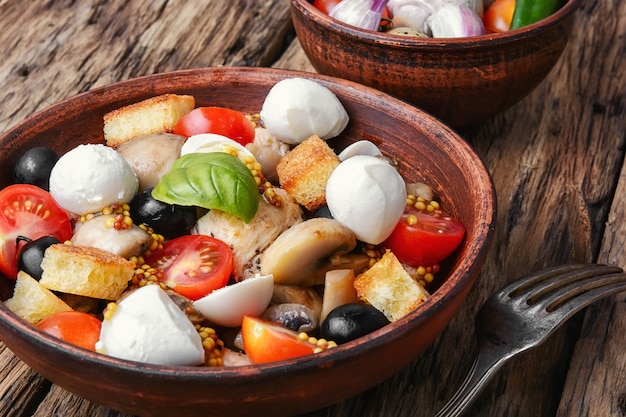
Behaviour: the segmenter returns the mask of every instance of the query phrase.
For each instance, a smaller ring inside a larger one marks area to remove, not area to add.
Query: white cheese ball
[[[298,77],[283,80],[275,84],[269,92],[264,101],[260,115],[262,121],[267,129],[283,142],[294,145],[298,144],[314,134],[325,140],[337,136],[344,130],[348,123],[349,117],[344,107],[334,93],[324,86],[312,80]]]
[[[327,183],[326,190],[327,205],[333,217],[342,224],[352,230],[358,239],[364,242],[372,244],[378,244],[384,241],[391,233],[400,219],[405,207],[407,196],[405,182],[396,169],[383,159],[367,155],[355,155],[342,162],[332,173]]]
[[[128,203],[138,191],[138,179],[132,168],[122,156],[112,148],[99,144],[88,144],[78,146],[65,154],[59,159],[51,171],[50,180],[50,193],[59,206],[68,211],[79,215],[96,212],[115,203]]]
[[[185,314],[158,285],[147,285],[136,290],[120,301],[112,317],[104,320],[102,324],[100,338],[96,345],[97,351],[117,358],[151,364],[177,366],[195,366],[203,363],[205,354],[202,344],[202,340],[194,326],[188,319]]]

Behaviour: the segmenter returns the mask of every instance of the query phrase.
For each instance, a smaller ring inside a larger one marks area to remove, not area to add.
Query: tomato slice
[[[163,248],[150,255],[144,262],[151,266],[164,272],[159,279],[176,292],[194,301],[203,297],[215,290],[223,287],[227,284],[233,269],[233,256],[231,248],[224,242],[210,236],[197,234],[181,236],[165,243]]]
[[[62,312],[53,314],[45,318],[37,324],[38,328],[56,337],[65,341],[89,350],[95,351],[95,343],[99,340],[101,327],[101,321],[92,315],[82,312],[74,311]]]
[[[416,268],[421,266],[425,267],[434,265],[444,260],[460,245],[465,233],[465,227],[457,220],[448,214],[439,210],[432,212],[422,211],[412,208],[407,208],[392,233],[382,245],[391,250],[401,262]]]
[[[61,242],[71,239],[72,233],[72,227],[68,214],[58,206],[50,194],[46,191],[36,186],[28,184],[14,184],[3,189],[0,194],[0,272],[10,279],[16,279],[17,273],[17,256],[19,249],[16,239],[19,235],[34,240],[46,236],[53,236]]]
[[[180,119],[173,129],[173,133],[187,137],[203,133],[209,133],[220,134],[238,142],[244,146],[254,140],[255,134],[255,128],[251,121],[247,119],[243,113],[231,109],[219,107],[200,107],[191,111]]]
[[[241,330],[244,349],[251,362],[255,364],[272,362],[313,354],[317,346],[305,339],[299,338],[297,332],[274,323],[257,317],[247,315],[243,317]]]
[[[516,4],[516,0],[495,0],[485,11],[483,17],[483,21],[486,31],[492,33],[505,32],[509,30]]]
[[[316,0],[313,2],[313,6],[315,7],[326,14],[329,14],[330,12],[341,0]]]

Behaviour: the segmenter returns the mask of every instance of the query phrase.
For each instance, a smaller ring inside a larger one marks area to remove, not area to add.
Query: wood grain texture
[[[503,284],[531,270],[567,262],[597,261],[626,265],[625,243],[626,171],[623,152],[626,146],[626,75],[624,57],[626,46],[626,0],[602,1],[584,1],[569,45],[548,78],[527,98],[490,121],[460,132],[475,148],[491,172],[498,193],[499,215],[494,244],[479,279],[461,310],[435,344],[400,373],[361,395],[307,416],[312,417],[368,416],[430,416],[450,397],[468,369],[474,352],[473,317],[485,298]],[[176,69],[222,65],[271,66],[312,71],[296,40],[286,48],[291,30],[288,0],[247,1],[231,0],[227,9],[220,0],[202,2],[76,1],[19,2],[0,0],[0,43],[3,47],[0,80],[4,98],[0,104],[0,130],[6,129],[38,109],[80,92],[119,80]],[[626,297],[618,296],[593,306],[573,320],[544,345],[512,361],[493,379],[468,416],[551,416],[622,416],[626,414],[626,357],[623,353]],[[129,417],[83,400],[43,380],[3,347],[0,352],[0,407],[1,415]]]
[[[37,110],[81,92],[121,80],[172,70],[213,66],[268,66],[276,60],[284,48],[291,25],[288,2],[284,0],[257,1],[249,0],[229,0],[227,8],[222,1],[192,2],[159,0],[148,2],[101,1],[81,1],[42,1],[25,3],[9,1],[0,3],[0,16],[3,26],[0,42],[3,47],[3,60],[0,66],[0,77],[7,88],[0,113],[0,130],[5,130],[12,122],[20,120]]]

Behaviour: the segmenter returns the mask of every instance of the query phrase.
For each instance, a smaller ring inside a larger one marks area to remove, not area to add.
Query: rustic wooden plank
[[[626,356],[623,349],[626,330],[626,295],[622,293],[592,306],[587,311],[582,330],[568,373],[561,402],[558,411],[559,416],[573,417],[581,415],[615,417],[626,415],[626,386],[624,382],[626,373]],[[605,238],[603,242],[599,261],[626,267],[626,226],[624,222],[626,214],[626,165],[624,165],[619,180],[612,206],[606,226]]]
[[[0,36],[0,43],[3,47],[3,59],[0,63],[0,76],[5,97],[0,108],[0,132],[33,112],[80,92],[129,78],[181,69],[214,66],[268,66],[283,52],[286,35],[292,31],[288,2],[284,0],[269,0],[261,2],[242,0],[229,0],[228,6],[218,0],[201,2],[169,1],[133,2],[97,0],[99,1],[5,2],[0,5],[0,20],[4,26]],[[22,45],[29,45],[28,51]]]
[[[626,360],[623,349],[623,336],[626,332],[626,295],[620,294],[589,308],[584,321],[581,336],[577,344],[567,377],[561,402],[558,409],[558,415],[571,417],[581,415],[614,417],[626,415],[626,394],[625,390]],[[603,56],[589,56],[591,72],[602,72],[602,76],[592,77],[598,80],[596,89],[602,92],[600,96],[608,99],[592,100],[599,121],[607,119],[606,115],[617,122],[593,126],[593,132],[608,140],[613,137],[621,139],[620,151],[624,150],[626,123],[624,112],[626,89],[625,57],[626,41],[623,36],[611,36],[608,32],[605,36],[596,36],[598,50],[603,49]],[[598,259],[602,262],[626,266],[626,226],[624,222],[626,214],[626,164],[620,173],[606,226],[604,238]],[[611,33],[620,34],[626,33],[626,1],[611,5],[602,3],[602,8],[609,9],[589,24],[613,26],[619,29]],[[620,68],[609,77],[604,73],[606,68]]]
[[[495,241],[486,265],[462,310],[435,344],[398,375],[357,397],[308,416],[366,416],[430,415],[449,398],[467,369],[473,354],[473,316],[487,295],[511,279],[542,266],[593,259],[597,256],[623,264],[623,229],[617,222],[623,218],[624,172],[613,205],[614,182],[622,168],[624,145],[624,78],[622,54],[626,1],[585,3],[579,14],[578,27],[567,50],[547,80],[525,100],[487,123],[461,132],[475,147],[492,173],[498,194],[499,212]],[[191,5],[180,2],[69,1],[22,3],[0,0],[0,21],[5,29],[0,34],[5,59],[0,62],[0,85],[7,96],[0,107],[0,131],[7,128],[36,110],[82,91],[123,79],[175,69],[219,65],[263,65],[312,71],[296,40],[279,60],[274,61],[290,28],[287,0],[257,2],[232,0],[227,8],[218,0]],[[506,367],[471,411],[470,416],[554,416],[579,321],[574,322],[535,352],[524,355]],[[597,410],[604,395],[614,406],[621,393],[612,387],[624,385],[620,341],[613,338],[623,333],[621,297],[616,302],[588,314],[566,388],[571,395],[563,400],[558,415],[594,415],[576,412],[582,396],[588,410]],[[15,415],[40,404],[35,416],[58,415],[128,417],[71,395],[55,385],[39,404],[41,390],[48,390],[45,382],[6,350],[1,348],[0,402],[14,401]],[[612,206],[607,240],[599,252],[605,221]],[[597,340],[602,340],[602,356],[593,350]],[[590,365],[583,359],[596,355],[598,360]],[[595,388],[584,387],[587,379],[593,379]],[[30,381],[37,381],[38,390],[29,390]],[[606,330],[596,323],[608,323]]]
[[[39,402],[46,394],[50,388],[51,383],[33,371],[10,352],[4,345],[0,343],[0,389],[0,408],[3,416],[8,417],[28,415],[33,411]]]
[[[128,414],[112,410],[94,403],[88,401],[73,394],[69,393],[60,387],[53,385],[50,391],[40,404],[38,408],[32,417],[66,416],[79,417],[133,417]]]

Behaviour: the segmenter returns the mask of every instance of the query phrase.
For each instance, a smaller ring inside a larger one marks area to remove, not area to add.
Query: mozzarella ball
[[[96,212],[115,203],[128,203],[138,191],[138,179],[132,168],[121,155],[112,148],[99,144],[89,144],[78,146],[65,154],[59,159],[51,171],[50,180],[50,193],[59,206],[69,212],[79,215]]]
[[[204,360],[204,349],[202,345],[202,340],[194,326],[187,318],[185,314],[167,294],[157,285],[147,285],[136,290],[120,301],[111,317],[103,320],[100,339],[95,346],[98,351],[117,358],[159,365],[169,365],[192,366],[202,364]]]
[[[343,106],[334,93],[324,86],[312,80],[303,78],[289,78],[276,83],[265,98],[260,115],[265,127],[283,142],[294,145],[301,142],[314,134],[325,140],[336,136],[344,130],[348,123],[349,117]]]
[[[327,205],[332,216],[343,225],[352,230],[358,239],[364,242],[372,244],[378,244],[384,241],[392,232],[404,211],[407,196],[405,182],[396,169],[383,159],[367,155],[355,155],[342,162],[332,173],[327,183],[326,190]]]

